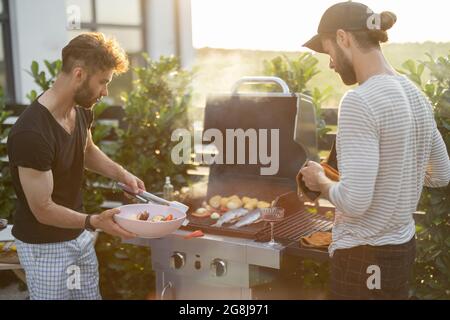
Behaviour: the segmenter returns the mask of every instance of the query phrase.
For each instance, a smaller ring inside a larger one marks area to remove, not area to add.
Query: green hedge
[[[450,299],[450,185],[444,188],[424,188],[418,208],[426,212],[424,218],[416,225],[417,243],[417,253],[412,294],[421,299]],[[446,56],[435,59],[428,54],[428,61],[421,61],[417,63],[411,60],[406,61],[403,65],[403,72],[422,89],[429,99],[433,107],[436,123],[446,145],[448,153],[450,149],[450,53]],[[430,73],[431,79],[425,83],[422,80],[425,69]]]

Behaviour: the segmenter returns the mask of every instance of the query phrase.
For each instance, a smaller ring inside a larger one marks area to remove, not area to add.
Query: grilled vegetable
[[[141,212],[137,214],[137,218],[138,220],[147,221],[149,217],[149,213],[146,211],[142,211],[144,212]]]
[[[270,207],[270,203],[263,201],[259,201],[257,204],[257,208],[268,208]]]
[[[151,218],[152,223],[153,222],[157,222],[164,221],[165,217],[161,215],[158,215]]]
[[[233,198],[227,203],[226,207],[231,210],[237,209],[242,207],[243,203],[242,202],[239,198]]]
[[[213,197],[209,200],[209,205],[214,208],[216,208],[216,209],[220,207],[221,203],[221,201],[222,197],[218,195]]]
[[[226,207],[226,205],[230,199],[229,197],[222,197],[220,201],[220,206],[225,207]]]
[[[244,208],[249,210],[253,210],[257,208],[258,201],[256,199],[254,200],[252,199],[244,205]]]
[[[245,196],[242,198],[242,202],[245,204],[246,204],[252,200],[251,198]]]
[[[215,212],[211,214],[210,218],[214,220],[217,220],[221,217],[219,213]]]
[[[204,208],[199,208],[194,212],[192,213],[192,217],[193,216],[201,218],[205,217],[209,217],[211,213],[206,209]]]

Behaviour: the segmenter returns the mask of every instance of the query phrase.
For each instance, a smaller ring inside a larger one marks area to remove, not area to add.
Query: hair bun
[[[389,29],[396,23],[397,19],[396,15],[393,13],[389,11],[384,11],[380,14],[381,20],[381,30],[385,31]]]

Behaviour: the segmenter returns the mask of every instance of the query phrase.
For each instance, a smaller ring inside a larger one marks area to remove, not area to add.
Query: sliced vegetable
[[[211,219],[216,220],[220,218],[220,214],[216,212],[213,212],[210,217]]]
[[[206,209],[204,208],[199,208],[195,211],[197,212],[193,212],[192,215],[196,217],[202,218],[207,217],[209,217],[211,213]]]
[[[193,238],[200,237],[204,236],[204,234],[201,230],[197,230],[193,232],[184,237],[184,239],[189,239]]]
[[[156,215],[158,216],[155,216],[152,218],[151,219],[152,222],[157,222],[164,221],[165,217],[161,215]]]
[[[174,215],[170,214],[167,216],[166,217],[164,220],[165,221],[169,221],[173,220],[173,216]]]

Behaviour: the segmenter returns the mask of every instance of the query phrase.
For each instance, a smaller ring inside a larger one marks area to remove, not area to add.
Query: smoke
[[[204,108],[206,98],[209,94],[216,93],[229,93],[234,83],[244,76],[261,76],[263,73],[263,61],[276,56],[280,53],[273,52],[273,54],[263,51],[233,50],[204,48],[197,50],[196,62],[195,65],[196,75],[193,83],[193,87],[196,94],[194,101],[194,106]]]

